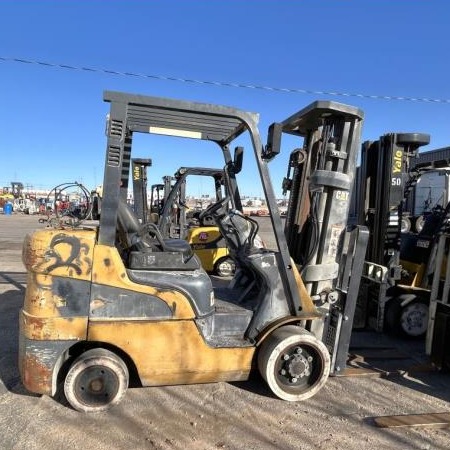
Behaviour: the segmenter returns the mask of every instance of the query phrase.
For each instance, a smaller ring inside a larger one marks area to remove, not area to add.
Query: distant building
[[[417,164],[425,162],[428,162],[436,160],[446,159],[450,159],[450,145],[449,147],[445,147],[429,151],[423,152],[419,152],[418,157],[415,161]]]

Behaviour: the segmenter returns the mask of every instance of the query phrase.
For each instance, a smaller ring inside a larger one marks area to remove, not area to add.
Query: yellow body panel
[[[42,229],[35,232],[25,238],[22,256],[23,262],[27,269],[27,287],[25,295],[24,309],[31,316],[46,318],[57,317],[61,315],[61,309],[66,306],[65,296],[69,291],[58,289],[55,285],[56,281],[62,286],[62,279],[68,288],[75,283],[84,284],[88,293],[92,270],[92,264],[96,234],[96,230],[92,229],[61,230],[51,229]]]
[[[23,257],[28,270],[28,283],[24,305],[21,315],[21,372],[27,387],[34,392],[46,393],[54,392],[56,376],[65,352],[77,341],[85,340],[109,344],[120,349],[130,357],[136,367],[143,385],[169,385],[244,380],[248,378],[254,363],[256,346],[238,347],[210,347],[200,333],[194,320],[195,314],[187,296],[180,291],[172,289],[163,289],[134,282],[129,277],[117,248],[96,244],[96,230],[52,230],[46,229],[35,233],[26,240]],[[167,304],[173,314],[172,318],[154,320],[150,317],[140,317],[134,318],[113,316],[93,317],[92,311],[97,303],[106,301],[107,289],[102,295],[102,285],[109,289],[114,288],[119,291],[116,298],[120,298],[120,290],[157,297]],[[314,319],[317,313],[308,295],[302,314]],[[228,249],[220,247],[209,253],[216,255],[226,255]],[[296,277],[301,294],[305,294],[305,289],[297,272]],[[193,240],[199,245],[203,238],[197,234]],[[99,292],[99,298],[94,298],[92,292]],[[53,351],[47,357],[46,346]],[[95,290],[91,291],[91,285],[95,285]]]
[[[96,245],[95,250],[94,264],[92,274],[92,279],[93,283],[124,289],[156,296],[167,303],[174,313],[173,319],[188,319],[194,317],[194,312],[187,297],[180,292],[173,290],[161,290],[152,286],[135,283],[129,279],[123,262],[116,248],[100,245]],[[94,304],[97,299],[93,299]]]
[[[255,347],[236,348],[211,348],[204,341],[193,321],[128,322],[124,321],[116,322],[90,321],[88,340],[107,342],[120,348],[130,356],[136,365],[142,384],[147,386],[156,385],[168,385],[240,380],[247,379],[251,370]]]
[[[20,316],[20,321],[21,333],[25,338],[35,340],[82,340],[86,339],[88,321],[88,317],[51,317],[45,318],[33,316],[22,310]]]
[[[96,230],[92,229],[71,229],[67,231],[56,229],[42,229],[35,232],[25,238],[23,252],[23,262],[29,272],[35,272],[41,274],[46,274],[74,279],[90,281],[91,277],[92,261],[96,235]]]
[[[427,287],[427,280],[424,280],[425,275],[426,275],[427,264],[423,263],[416,263],[409,261],[404,260],[400,260],[400,263],[403,269],[405,269],[411,276],[406,280],[402,280],[402,284],[407,284],[412,287],[420,287]],[[441,279],[445,279],[447,263],[447,259],[444,255],[444,258],[440,273]],[[425,281],[425,286],[424,285],[424,281]]]
[[[228,255],[228,249],[225,245],[224,240],[218,228],[214,226],[210,227],[206,226],[196,227],[188,229],[187,240],[194,252],[199,258],[204,269],[209,272],[212,272],[216,263],[219,259]]]
[[[64,302],[63,298],[52,290],[52,283],[55,277],[48,275],[44,275],[28,272],[27,279],[27,288],[25,294],[25,299],[24,304],[28,313],[31,315],[39,317],[52,317],[59,316],[60,314],[58,307],[63,306]]]
[[[214,267],[217,261],[223,257],[227,256],[229,253],[227,248],[219,248],[215,249],[195,249],[194,252],[200,260],[202,267],[208,272],[214,272]]]

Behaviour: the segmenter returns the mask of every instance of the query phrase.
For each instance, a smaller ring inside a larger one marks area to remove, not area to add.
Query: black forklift
[[[354,196],[358,214],[358,223],[368,227],[370,233],[354,324],[355,328],[363,328],[367,326],[379,332],[388,331],[398,333],[406,337],[416,338],[425,336],[428,324],[429,289],[425,271],[429,261],[431,239],[426,240],[418,236],[406,235],[404,224],[404,207],[409,193],[419,178],[421,171],[417,170],[415,161],[418,155],[419,148],[429,143],[431,136],[421,133],[387,133],[375,141],[367,141],[362,144],[361,162],[355,187]]]
[[[147,173],[148,169],[152,164],[152,160],[149,158],[133,158],[131,161],[132,165],[133,191],[133,209],[139,220],[143,223],[147,223],[150,219],[149,214],[147,189],[148,183],[148,178]]]

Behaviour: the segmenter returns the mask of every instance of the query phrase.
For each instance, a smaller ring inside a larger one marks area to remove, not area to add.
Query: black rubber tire
[[[394,334],[412,339],[417,339],[422,338],[426,335],[428,324],[428,303],[426,299],[418,297],[410,302],[406,305],[402,307],[403,298],[401,296],[391,299],[387,306],[385,318],[386,327],[388,331]]]
[[[87,413],[104,411],[119,403],[124,396],[128,387],[129,379],[129,373],[126,364],[114,353],[105,349],[98,348],[87,351],[79,356],[72,364],[65,378],[64,385],[64,394],[69,404],[76,410]]]

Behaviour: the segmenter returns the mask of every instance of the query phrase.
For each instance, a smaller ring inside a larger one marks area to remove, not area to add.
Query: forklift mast
[[[161,211],[164,203],[165,193],[165,185],[160,183],[156,184],[152,184],[151,186],[150,209],[150,213],[154,213],[158,215],[158,218]]]
[[[403,269],[401,263],[402,237],[402,216],[406,198],[417,177],[413,168],[420,147],[429,143],[430,135],[418,133],[389,133],[380,137],[379,141],[366,141],[362,146],[360,171],[357,201],[358,223],[368,227],[370,235],[363,271],[363,277],[358,301],[355,327],[363,327],[367,325],[380,332],[388,327],[397,332],[404,328],[419,329],[420,326],[411,328],[408,324],[413,319],[403,315],[403,311],[409,312],[408,303],[420,295],[403,287],[402,280]]]
[[[133,194],[134,202],[134,210],[138,218],[142,223],[146,223],[148,220],[147,186],[147,167],[152,166],[152,159],[147,159],[133,158],[132,161]]]
[[[308,291],[313,295],[328,291],[332,288],[331,282],[336,278],[339,268],[339,263],[336,259],[347,220],[349,204],[357,153],[357,147],[360,134],[360,125],[363,115],[360,110],[331,102],[318,102],[314,109],[304,112],[300,118],[294,117],[288,119],[280,125],[283,131],[304,137],[303,148],[295,150],[291,153],[288,170],[288,174],[283,183],[284,192],[290,190],[285,226],[285,232],[290,253],[294,261],[300,268]]]
[[[435,269],[433,274],[430,298],[430,310],[426,340],[426,353],[430,356],[432,364],[440,370],[450,371],[450,350],[449,348],[450,338],[450,265],[447,257],[450,246],[450,235],[447,233],[442,233],[438,238],[435,262]]]
[[[390,133],[384,135],[377,141],[367,141],[363,143],[361,155],[361,199],[358,214],[358,223],[368,226],[370,235],[366,259],[371,262],[386,267],[388,271],[387,275],[390,280],[399,280],[401,276],[400,257],[401,229],[401,220],[405,196],[405,192],[419,147],[429,143],[429,135],[417,133]]]
[[[164,203],[166,202],[172,187],[173,177],[169,175],[165,176],[163,176],[163,197]]]
[[[321,335],[332,356],[332,372],[339,373],[345,366],[362,266],[367,240],[367,231],[362,227],[346,232],[351,192],[361,129],[363,114],[359,109],[332,102],[318,102],[279,124],[272,125],[269,137],[269,146],[272,141],[279,143],[283,131],[303,138],[303,147],[291,152],[287,176],[283,182],[283,193],[290,192],[285,225],[285,233],[290,254],[299,269],[307,291],[315,303],[324,314],[325,322],[315,321],[311,324],[311,330],[317,335]]]

